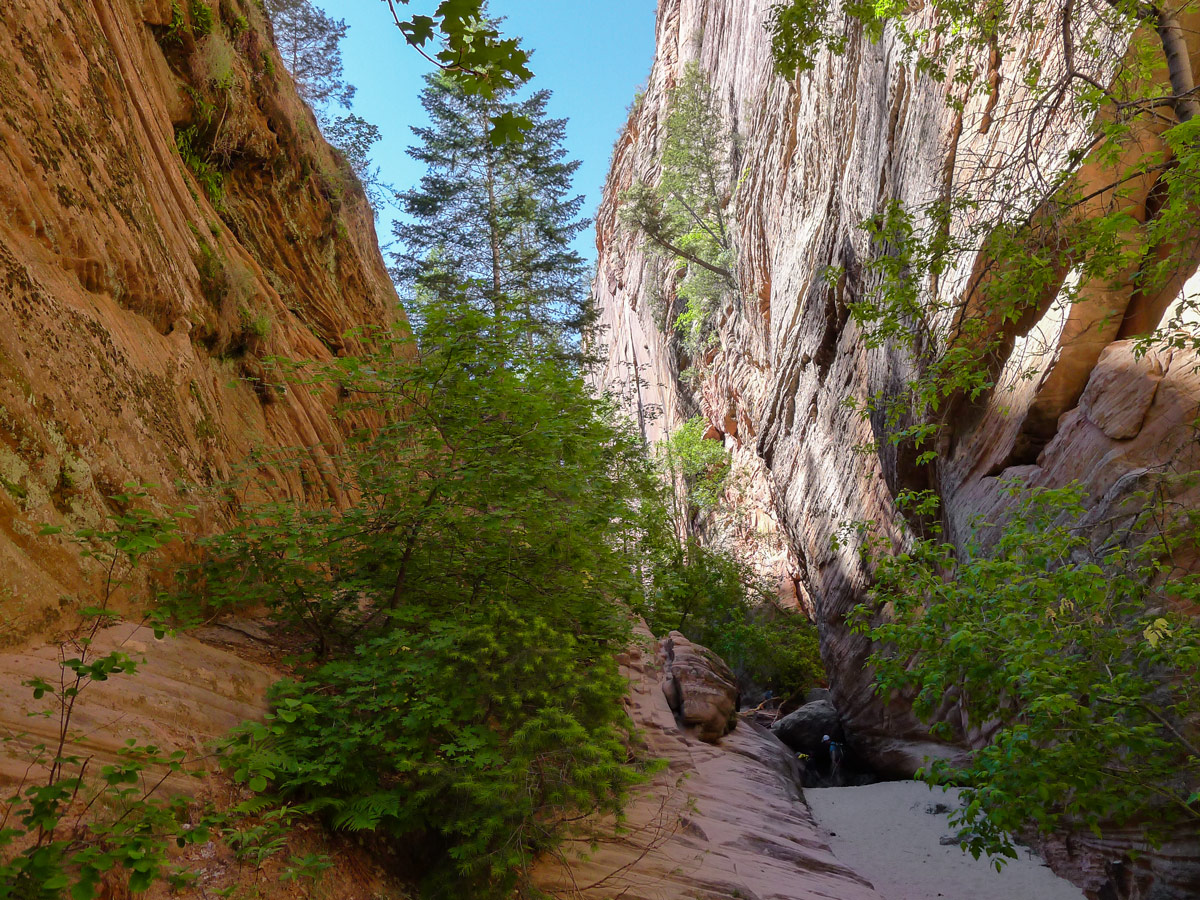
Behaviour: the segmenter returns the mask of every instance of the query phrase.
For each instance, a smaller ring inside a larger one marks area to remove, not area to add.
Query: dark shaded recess
[[[830,247],[817,253],[830,261],[820,268],[799,302],[801,313],[806,321],[799,333],[804,335],[819,331],[820,337],[816,348],[810,353],[789,353],[780,369],[770,411],[766,418],[767,426],[759,436],[756,450],[768,468],[772,468],[776,441],[792,432],[795,422],[797,394],[801,375],[810,364],[818,366],[818,384],[823,387],[836,356],[841,337],[850,318],[850,304],[861,294],[863,277],[862,267],[848,237],[844,236],[838,249]],[[826,279],[826,274],[832,266],[841,267],[842,273],[836,284],[830,285]]]
[[[825,270],[812,285],[804,301],[805,307],[821,305],[823,309],[824,325],[820,341],[812,357],[818,371],[818,381],[823,386],[836,356],[841,336],[850,317],[850,304],[858,299],[862,291],[863,271],[848,237],[841,243],[836,263],[843,271],[836,284],[830,285],[825,279]]]

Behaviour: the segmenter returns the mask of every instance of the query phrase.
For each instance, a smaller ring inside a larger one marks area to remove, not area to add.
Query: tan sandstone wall
[[[862,264],[872,251],[859,224],[896,199],[917,207],[996,169],[1021,174],[1014,149],[1022,146],[1031,100],[1012,78],[1014,60],[998,60],[1001,89],[993,108],[972,100],[958,122],[947,106],[944,87],[916,74],[888,35],[874,45],[852,30],[844,56],[821,56],[814,70],[789,82],[774,74],[764,22],[771,0],[660,0],[655,66],[616,146],[598,222],[596,287],[608,357],[596,381],[624,395],[650,438],[700,410],[748,476],[759,517],[783,536],[786,552],[776,557],[803,604],[815,609],[834,697],[860,749],[886,772],[910,773],[924,754],[951,752],[933,743],[902,706],[884,706],[873,694],[863,664],[868,645],[846,629],[845,616],[861,599],[866,576],[854,543],[835,551],[830,540],[846,521],[894,519],[893,497],[901,488],[937,487],[952,537],[961,539],[971,518],[1003,507],[1000,481],[1014,475],[1051,487],[1079,478],[1088,486],[1093,520],[1101,523],[1154,470],[1200,466],[1192,424],[1200,407],[1200,380],[1194,354],[1165,350],[1137,359],[1128,337],[1171,302],[1170,296],[1143,298],[1135,309],[1128,291],[1105,297],[1106,309],[1050,310],[1013,333],[1014,350],[991,397],[956,414],[937,466],[921,469],[887,446],[883,423],[864,419],[845,405],[910,378],[911,360],[903,350],[866,350],[845,305],[871,288]],[[656,179],[669,91],[692,59],[703,68],[741,139],[738,184],[726,211],[738,257],[739,294],[719,315],[719,344],[705,359],[704,375],[695,391],[680,383],[678,349],[655,323],[652,298],[669,294],[674,276],[618,218],[620,194],[639,179]],[[1054,123],[1035,145],[1030,170],[1052,171],[1079,135],[1065,121]],[[965,255],[937,286],[943,299],[962,294],[976,260]],[[1082,313],[1109,316],[1112,326],[1080,340]],[[832,288],[822,276],[827,266],[843,267],[845,276]],[[1004,203],[1002,190],[983,188],[983,201]],[[879,452],[854,450],[883,438]]]

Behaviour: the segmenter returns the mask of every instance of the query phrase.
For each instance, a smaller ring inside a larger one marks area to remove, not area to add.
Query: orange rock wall
[[[278,489],[324,497],[337,494],[322,457],[340,439],[327,396],[285,383],[270,358],[325,359],[344,348],[347,328],[388,321],[395,313],[395,296],[378,250],[372,213],[340,158],[326,145],[273,47],[264,14],[255,0],[206,0],[215,17],[210,34],[192,20],[189,4],[158,0],[7,0],[0,8],[0,645],[11,645],[49,630],[76,599],[93,597],[95,575],[66,538],[38,536],[41,522],[77,528],[101,521],[110,496],[131,480],[152,485],[157,503],[174,503],[185,485],[203,486],[226,477],[254,451],[303,445],[312,447],[314,477],[284,479]],[[223,511],[201,502],[197,528],[209,528],[222,519]],[[213,197],[197,175],[212,171],[224,182]],[[191,165],[183,160],[175,135],[193,140]]]

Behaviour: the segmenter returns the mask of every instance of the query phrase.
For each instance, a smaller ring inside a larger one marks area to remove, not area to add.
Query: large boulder
[[[664,664],[663,692],[671,709],[684,727],[695,728],[697,738],[713,744],[737,725],[738,690],[735,677],[726,663],[710,650],[689,640],[679,632],[673,631],[659,644],[659,654]]]
[[[844,735],[837,710],[829,700],[823,699],[808,703],[772,724],[772,732],[791,749],[815,759],[823,752],[823,736],[828,735],[838,742],[844,742]]]

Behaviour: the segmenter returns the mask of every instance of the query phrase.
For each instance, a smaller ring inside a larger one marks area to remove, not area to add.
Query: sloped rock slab
[[[664,675],[647,641],[647,649],[631,651],[624,669],[630,680],[629,710],[650,758],[666,759],[668,768],[635,793],[628,807],[625,833],[603,840],[593,852],[585,846],[568,847],[561,857],[544,859],[535,870],[536,885],[554,896],[587,900],[680,900],[746,898],[761,900],[882,900],[868,881],[836,859],[796,788],[798,772],[793,755],[765,729],[747,719],[715,745],[701,741],[693,730],[679,725],[663,690]]]

